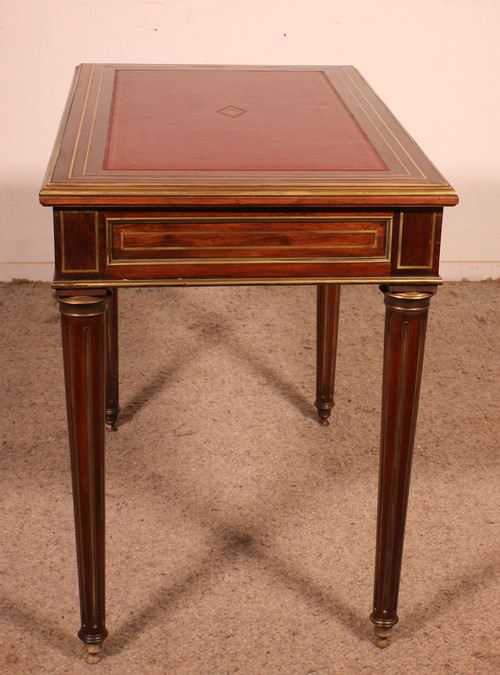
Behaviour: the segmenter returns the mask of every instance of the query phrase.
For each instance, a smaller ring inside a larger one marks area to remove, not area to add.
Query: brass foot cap
[[[87,653],[86,662],[90,664],[95,664],[100,662],[102,657],[102,643],[95,644],[87,644],[86,647]]]
[[[390,643],[390,641],[392,630],[391,628],[383,628],[376,626],[375,629],[375,642],[376,646],[382,649],[387,647]]]

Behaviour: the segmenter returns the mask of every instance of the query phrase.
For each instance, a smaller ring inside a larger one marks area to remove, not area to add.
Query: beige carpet
[[[400,597],[400,619],[391,646],[382,652],[373,645],[370,621],[374,554],[383,319],[383,298],[376,287],[343,288],[336,404],[330,428],[318,426],[313,405],[315,366],[315,288],[134,289],[121,293],[121,424],[118,432],[107,434],[108,637],[101,665],[87,666],[77,634],[79,623],[72,514],[58,315],[48,284],[17,283],[0,285],[1,396],[0,673],[70,673],[275,674],[463,674],[500,672],[499,282],[446,284],[432,301]]]

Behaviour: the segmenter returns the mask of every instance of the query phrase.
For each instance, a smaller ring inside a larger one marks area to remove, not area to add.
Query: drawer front
[[[296,263],[371,262],[389,262],[392,227],[392,214],[361,217],[357,216],[240,216],[198,217],[182,216],[160,217],[106,217],[107,266],[128,265],[228,265]]]

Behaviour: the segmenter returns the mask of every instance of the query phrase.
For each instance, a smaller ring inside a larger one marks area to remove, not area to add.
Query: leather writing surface
[[[323,72],[318,70],[303,71],[281,70],[266,71],[196,70],[136,70],[118,68],[115,77],[112,106],[103,169],[113,171],[385,171],[387,167]]]

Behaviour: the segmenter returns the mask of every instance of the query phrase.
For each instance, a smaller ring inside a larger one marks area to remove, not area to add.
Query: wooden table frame
[[[372,614],[378,645],[384,648],[398,619],[397,604],[412,457],[429,301],[439,285],[439,248],[443,206],[456,204],[458,197],[353,67],[304,67],[124,66],[87,64],[77,70],[40,199],[54,210],[56,268],[53,287],[60,306],[73,487],[81,613],[80,639],[87,645],[90,660],[98,660],[106,630],[104,599],[104,428],[116,429],[118,414],[118,289],[133,286],[176,286],[254,284],[313,284],[317,286],[317,383],[315,403],[321,424],[327,424],[334,402],[335,362],[341,285],[347,283],[378,284],[383,292],[386,309],[374,602]],[[160,140],[158,152],[149,135],[136,139],[145,116]],[[196,131],[193,149],[180,144],[179,138],[189,138],[189,125]],[[175,103],[175,119],[165,122],[165,115]],[[280,131],[282,122],[288,129],[287,141]],[[216,146],[205,137],[218,133]],[[147,117],[154,108],[164,117]],[[327,133],[324,146],[316,138]],[[148,107],[148,91],[155,102]]]

